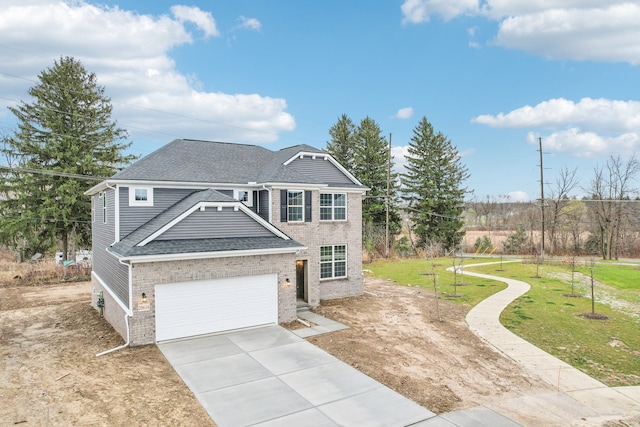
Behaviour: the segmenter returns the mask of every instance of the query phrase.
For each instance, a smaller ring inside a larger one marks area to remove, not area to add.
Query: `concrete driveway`
[[[218,426],[346,426],[406,426],[430,420],[429,425],[441,424],[435,414],[358,371],[282,327],[273,325],[265,327],[162,343],[157,345]]]

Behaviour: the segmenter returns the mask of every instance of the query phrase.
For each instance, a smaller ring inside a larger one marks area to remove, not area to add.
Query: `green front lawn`
[[[445,270],[453,265],[454,259],[441,257],[436,259],[406,260],[380,260],[364,266],[365,269],[370,270],[373,276],[388,279],[401,285],[419,286],[430,290],[434,290],[434,273],[440,298],[455,301],[473,306],[495,293],[507,287],[501,282],[477,278],[461,274],[455,275],[455,281],[459,286],[454,287],[454,274]],[[464,260],[464,265],[472,263],[495,262],[495,259],[486,258],[482,259]],[[455,263],[459,267],[461,260],[456,258]]]
[[[581,315],[592,312],[589,286],[584,283],[576,285],[576,292],[580,297],[571,297],[571,267],[537,266],[514,263],[507,266],[504,272],[497,272],[490,267],[477,267],[473,271],[518,279],[531,284],[531,290],[508,306],[499,318],[505,327],[547,352],[582,370],[591,376],[608,385],[640,385],[640,313],[634,315],[632,310],[619,308],[620,303],[625,301],[625,292],[595,288],[595,313],[607,316],[609,320],[592,320]],[[605,277],[618,277],[617,287],[628,289],[634,286],[626,281],[637,282],[640,275],[638,270],[627,276],[628,272],[621,275],[612,272],[620,267],[611,265],[600,269],[607,272],[596,279],[603,283]],[[599,303],[599,298],[608,304]],[[541,278],[535,278],[536,271]]]
[[[597,264],[594,268],[594,279],[611,286],[596,287],[595,313],[607,316],[609,320],[594,320],[581,316],[586,313],[591,313],[590,279],[578,273],[574,274],[574,293],[578,296],[571,296],[571,265],[554,266],[544,265],[538,267],[520,262],[497,264],[495,259],[466,259],[463,264],[493,263],[469,269],[476,272],[525,281],[531,285],[531,290],[508,306],[501,316],[501,322],[510,330],[542,349],[608,385],[640,385],[640,272],[637,267],[625,267],[617,265]],[[439,297],[472,306],[506,287],[504,283],[457,274],[456,281],[465,284],[454,289],[454,274],[445,270],[453,265],[452,258],[438,258],[433,261],[427,260],[377,261],[364,267],[374,276],[389,279],[401,285],[418,286],[432,290],[434,274],[437,281]],[[588,274],[589,270],[582,269],[583,273]]]

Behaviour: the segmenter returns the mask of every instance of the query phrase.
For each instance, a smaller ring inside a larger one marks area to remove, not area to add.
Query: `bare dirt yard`
[[[128,348],[99,357],[95,355],[125,342],[90,305],[90,282],[47,286],[0,288],[0,426],[29,425],[45,426],[52,425],[114,426],[137,425],[141,426],[180,425],[215,426],[209,416],[155,346]]]
[[[148,425],[178,425],[211,426],[215,425],[157,348],[149,346],[119,350],[100,357],[95,354],[119,346],[123,341],[90,305],[90,284],[85,282],[46,286],[0,287],[0,426],[27,425],[89,425],[93,426]],[[316,312],[348,325],[351,329],[314,337],[310,341],[384,384],[436,413],[472,407],[531,394],[553,392],[552,387],[530,376],[516,364],[495,351],[469,331],[464,320],[467,308],[447,301],[438,301],[442,320],[438,319],[433,296],[428,290],[394,285],[382,280],[367,278],[365,282],[366,294],[360,297],[325,302]],[[525,425],[541,425],[541,414],[520,415],[514,418]]]

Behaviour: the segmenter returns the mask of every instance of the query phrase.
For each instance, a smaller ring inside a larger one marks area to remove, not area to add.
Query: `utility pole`
[[[545,250],[545,217],[544,210],[545,206],[544,191],[543,166],[542,138],[539,136],[539,145],[540,167],[540,182],[541,204],[541,256],[544,260]]]
[[[388,154],[387,177],[386,207],[386,224],[385,237],[385,257],[389,259],[390,233],[390,190],[391,168],[391,147],[392,135],[390,132],[389,139]]]

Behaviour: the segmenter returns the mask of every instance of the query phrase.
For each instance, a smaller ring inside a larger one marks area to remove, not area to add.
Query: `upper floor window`
[[[99,195],[100,200],[101,198],[102,204],[102,213],[103,223],[107,224],[107,200],[106,193],[102,191]]]
[[[289,222],[299,222],[304,221],[304,191],[288,191],[287,198],[287,218]]]
[[[309,190],[288,190],[282,189],[280,192],[280,222],[295,222],[299,223],[312,221],[312,192]]]
[[[235,190],[234,193],[234,197],[248,206],[252,206],[253,204],[253,195],[252,191],[242,190]]]
[[[153,188],[147,187],[129,187],[129,206],[153,206]]]
[[[320,194],[320,220],[331,221],[346,220],[346,193],[338,193],[336,194]]]
[[[335,245],[331,246],[320,246],[320,275],[321,279],[336,278],[347,277],[346,268],[346,245]]]

